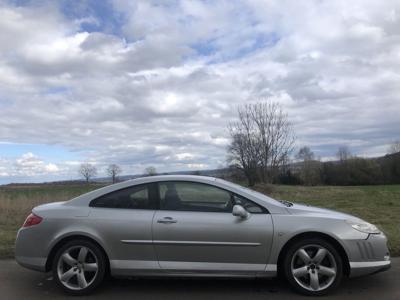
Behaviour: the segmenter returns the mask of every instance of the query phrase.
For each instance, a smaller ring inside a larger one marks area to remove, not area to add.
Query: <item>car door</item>
[[[156,213],[153,222],[153,242],[159,262],[161,268],[170,272],[229,272],[252,273],[264,271],[269,254],[272,240],[273,227],[271,217],[265,209],[247,199],[243,198],[228,191],[212,185],[195,182],[180,181],[170,182],[159,182],[160,208]],[[235,202],[239,202],[251,212],[248,218],[244,219],[232,215],[232,208]]]
[[[140,271],[160,269],[154,250],[152,242],[152,222],[158,203],[155,184],[140,184],[112,192],[99,197],[90,203],[91,208],[90,217],[92,224],[94,224],[97,231],[97,236],[100,236],[107,247],[110,260],[111,267],[114,274],[129,274],[133,271],[142,270]]]

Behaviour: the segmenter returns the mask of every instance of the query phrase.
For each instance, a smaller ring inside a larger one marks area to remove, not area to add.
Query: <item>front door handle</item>
[[[171,217],[165,217],[156,221],[158,222],[156,223],[168,224],[177,223],[177,220],[176,220]]]

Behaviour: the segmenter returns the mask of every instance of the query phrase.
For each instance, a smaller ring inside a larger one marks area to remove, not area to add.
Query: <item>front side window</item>
[[[101,196],[98,198],[93,200],[90,204],[91,207],[114,208],[133,209],[154,209],[155,206],[149,195],[150,193],[150,185],[144,184],[123,189]]]
[[[174,182],[159,182],[160,204],[160,208],[166,210],[192,211],[215,212],[232,212],[232,208],[231,193],[225,190],[209,185],[200,183],[180,181]]]
[[[248,212],[257,214],[258,213],[265,213],[266,209],[251,201],[241,196],[235,194],[234,196],[233,194],[233,199],[234,205],[240,205],[245,208]]]

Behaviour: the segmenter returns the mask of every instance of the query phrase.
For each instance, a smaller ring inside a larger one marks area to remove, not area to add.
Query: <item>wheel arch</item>
[[[304,232],[296,235],[289,239],[284,245],[281,249],[279,253],[277,267],[278,275],[283,275],[283,263],[285,256],[291,245],[300,240],[307,238],[320,238],[332,244],[338,252],[342,259],[343,263],[343,272],[347,277],[350,273],[350,268],[349,259],[347,254],[343,246],[338,240],[331,236],[325,233],[319,232]]]
[[[89,241],[95,244],[102,251],[106,258],[106,271],[109,272],[110,270],[110,262],[109,257],[103,246],[95,239],[86,235],[77,233],[62,237],[60,240],[59,240],[52,246],[50,251],[47,257],[45,268],[46,273],[47,272],[51,270],[54,258],[58,250],[69,241],[78,240],[84,240]]]

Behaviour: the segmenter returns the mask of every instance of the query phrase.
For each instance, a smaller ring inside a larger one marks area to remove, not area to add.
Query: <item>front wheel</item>
[[[86,295],[93,291],[104,279],[106,268],[106,257],[100,248],[95,244],[86,240],[75,240],[67,243],[60,248],[55,256],[53,264],[53,276],[59,286],[68,293],[74,295]]]
[[[328,293],[339,285],[343,276],[343,263],[341,258],[334,246],[322,239],[305,239],[294,244],[289,248],[284,261],[284,270],[286,278],[294,289],[302,294],[320,296]]]

